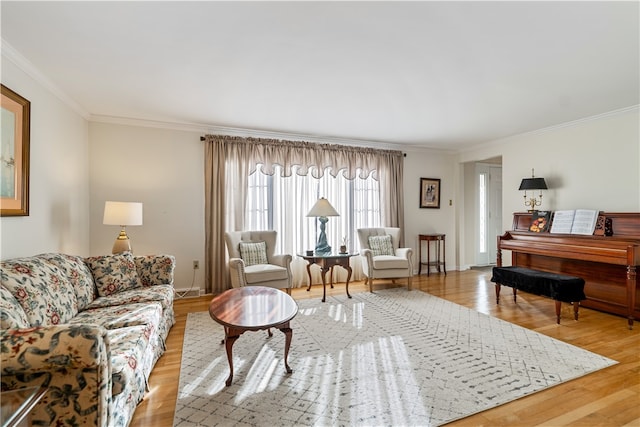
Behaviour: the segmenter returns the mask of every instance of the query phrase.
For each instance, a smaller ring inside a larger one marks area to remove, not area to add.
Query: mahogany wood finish
[[[418,259],[419,262],[418,275],[421,275],[421,269],[423,264],[427,265],[427,276],[430,276],[430,266],[436,266],[439,274],[441,270],[441,266],[444,273],[446,275],[446,234],[419,234],[418,237],[419,252]],[[426,241],[427,251],[427,263],[422,262],[422,241]],[[435,248],[436,260],[431,262],[430,251],[431,241],[435,241]],[[442,260],[439,258],[442,252]]]
[[[308,279],[309,279],[307,291],[309,291],[311,287],[311,271],[310,269],[313,264],[317,264],[321,269],[321,274],[323,289],[323,295],[322,302],[325,302],[326,298],[326,273],[331,270],[330,281],[331,288],[333,288],[333,269],[335,266],[339,266],[345,269],[348,273],[346,281],[346,293],[349,298],[351,298],[349,291],[349,282],[352,275],[352,270],[350,266],[350,257],[358,255],[357,253],[341,253],[337,254],[320,255],[318,254],[311,255],[297,254],[308,262],[307,267]]]
[[[250,286],[230,289],[213,298],[209,306],[209,313],[213,320],[224,326],[225,336],[224,341],[230,370],[230,374],[226,381],[226,386],[230,386],[233,378],[233,364],[232,349],[233,345],[240,335],[247,331],[268,330],[271,337],[270,328],[277,328],[285,334],[284,362],[287,374],[293,372],[288,363],[288,354],[292,337],[292,330],[290,326],[290,320],[294,318],[298,310],[296,302],[287,294],[277,289],[258,286]]]
[[[583,306],[626,317],[631,329],[635,318],[640,318],[640,300],[637,269],[640,264],[640,213],[614,213],[602,212],[601,214],[612,220],[613,236],[592,236],[528,232],[528,228],[532,218],[532,213],[514,213],[513,229],[498,237],[498,265],[502,266],[502,249],[511,251],[512,265],[581,277],[585,279],[585,293],[588,298],[580,303]]]
[[[618,361],[616,365],[448,424],[447,427],[481,426],[504,427],[522,427],[545,426],[563,427],[584,426],[615,427],[640,425],[640,354],[640,327],[633,330],[619,327],[620,317],[586,308],[581,309],[580,322],[568,321],[558,325],[553,321],[555,317],[549,307],[549,298],[528,294],[521,295],[518,304],[495,305],[494,292],[490,269],[449,271],[447,275],[417,276],[413,278],[413,288],[538,332]],[[166,344],[167,350],[154,367],[149,382],[149,390],[136,410],[130,427],[172,427],[178,387],[185,327],[188,313],[207,311],[211,299],[210,295],[194,298],[177,299],[174,304],[176,323],[170,331]],[[292,289],[292,297],[296,300],[323,297],[322,285],[314,285],[308,293],[305,287]],[[355,281],[350,286],[352,294],[369,291],[366,281]],[[387,284],[380,280],[374,290],[405,286]],[[340,288],[326,290],[331,295],[344,294]],[[562,308],[570,316],[572,307],[563,303]],[[224,335],[220,326],[220,336],[216,340]]]

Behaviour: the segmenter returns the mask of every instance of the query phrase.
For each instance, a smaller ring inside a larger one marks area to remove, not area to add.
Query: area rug
[[[329,296],[324,304],[318,299],[298,300],[299,312],[292,321],[293,339],[288,361],[294,373],[286,374],[284,364],[284,334],[276,330],[270,339],[265,331],[245,332],[233,346],[234,378],[231,386],[225,386],[229,368],[224,345],[220,344],[224,329],[212,320],[206,312],[189,314],[186,327],[179,386],[174,422],[175,427],[206,426],[438,426],[505,403],[612,365],[618,362],[560,341],[416,290],[393,289],[354,294],[352,300],[344,296]]]

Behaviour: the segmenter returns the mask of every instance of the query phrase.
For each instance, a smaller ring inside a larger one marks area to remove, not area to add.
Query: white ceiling
[[[92,119],[125,118],[218,128],[223,127],[345,139],[376,141],[383,144],[460,150],[486,142],[640,104],[640,47],[639,2],[232,2],[15,2],[1,1],[3,47],[35,68]]]

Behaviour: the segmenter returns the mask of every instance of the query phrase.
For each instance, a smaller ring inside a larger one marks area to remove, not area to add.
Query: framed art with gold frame
[[[0,216],[29,216],[29,172],[30,138],[30,102],[5,86],[1,84],[1,130],[0,153]]]
[[[440,195],[441,189],[440,185],[441,181],[440,179],[432,178],[420,178],[420,208],[440,208]]]

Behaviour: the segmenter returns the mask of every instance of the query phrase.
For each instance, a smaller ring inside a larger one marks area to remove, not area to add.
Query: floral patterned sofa
[[[2,391],[35,386],[45,386],[48,391],[35,408],[31,420],[31,425],[90,426],[128,426],[137,405],[143,398],[151,370],[164,351],[165,340],[175,321],[173,309],[173,277],[175,258],[169,255],[135,256],[126,252],[121,254],[84,258],[70,255],[51,253],[0,262],[0,362]]]

